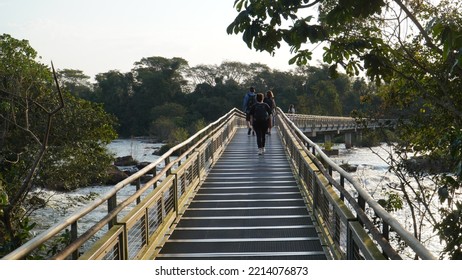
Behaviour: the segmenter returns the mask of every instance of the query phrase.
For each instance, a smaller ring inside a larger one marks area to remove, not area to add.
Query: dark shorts
[[[250,121],[250,113],[246,113],[246,121]]]

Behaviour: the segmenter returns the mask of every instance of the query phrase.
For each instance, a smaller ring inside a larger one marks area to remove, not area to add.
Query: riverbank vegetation
[[[113,126],[116,120],[103,110],[102,106],[73,96],[71,92],[60,88],[55,70],[37,62],[37,53],[26,40],[19,40],[5,34],[0,36],[0,256],[16,247],[29,238],[33,225],[29,221],[28,216],[37,207],[41,207],[36,203],[30,203],[28,194],[34,187],[44,187],[63,190],[81,187],[93,182],[100,182],[104,179],[107,167],[112,159],[104,147],[117,136]]]

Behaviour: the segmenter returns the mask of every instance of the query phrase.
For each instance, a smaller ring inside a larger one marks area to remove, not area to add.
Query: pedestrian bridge
[[[307,259],[320,260],[343,259],[402,259],[398,245],[391,240],[401,239],[418,259],[436,259],[433,255],[363,189],[355,178],[331,161],[303,132],[304,127],[310,127],[311,132],[332,127],[338,133],[363,130],[364,126],[350,118],[328,118],[328,125],[325,117],[286,115],[279,109],[272,135],[268,135],[265,155],[257,155],[255,138],[246,134],[244,113],[235,109],[178,145],[135,174],[117,184],[111,190],[7,255],[4,259],[191,259]],[[129,195],[125,195],[127,189],[132,190]]]

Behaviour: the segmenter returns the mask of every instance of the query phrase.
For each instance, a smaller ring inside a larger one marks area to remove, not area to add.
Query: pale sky
[[[188,61],[191,67],[199,64],[218,65],[225,61],[238,61],[246,63],[260,62],[274,69],[283,70],[294,69],[287,63],[291,56],[288,47],[284,45],[273,57],[267,53],[248,49],[246,44],[242,41],[242,35],[227,35],[226,28],[238,14],[233,5],[235,0],[68,0],[0,0],[0,34],[6,33],[17,39],[26,39],[42,58],[41,62],[50,66],[51,59],[57,69],[79,69],[92,78],[97,74],[113,70],[128,72],[133,68],[133,64],[145,57],[158,56],[169,58],[180,57]]]

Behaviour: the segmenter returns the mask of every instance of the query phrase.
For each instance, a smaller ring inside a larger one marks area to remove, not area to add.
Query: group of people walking
[[[244,96],[243,105],[243,110],[246,114],[246,118],[248,130],[248,135],[256,135],[258,150],[258,154],[261,155],[265,153],[266,135],[271,135],[271,130],[273,126],[275,113],[276,109],[276,105],[273,92],[269,89],[266,93],[266,97],[263,93],[255,93],[255,87],[250,87],[248,93]]]

